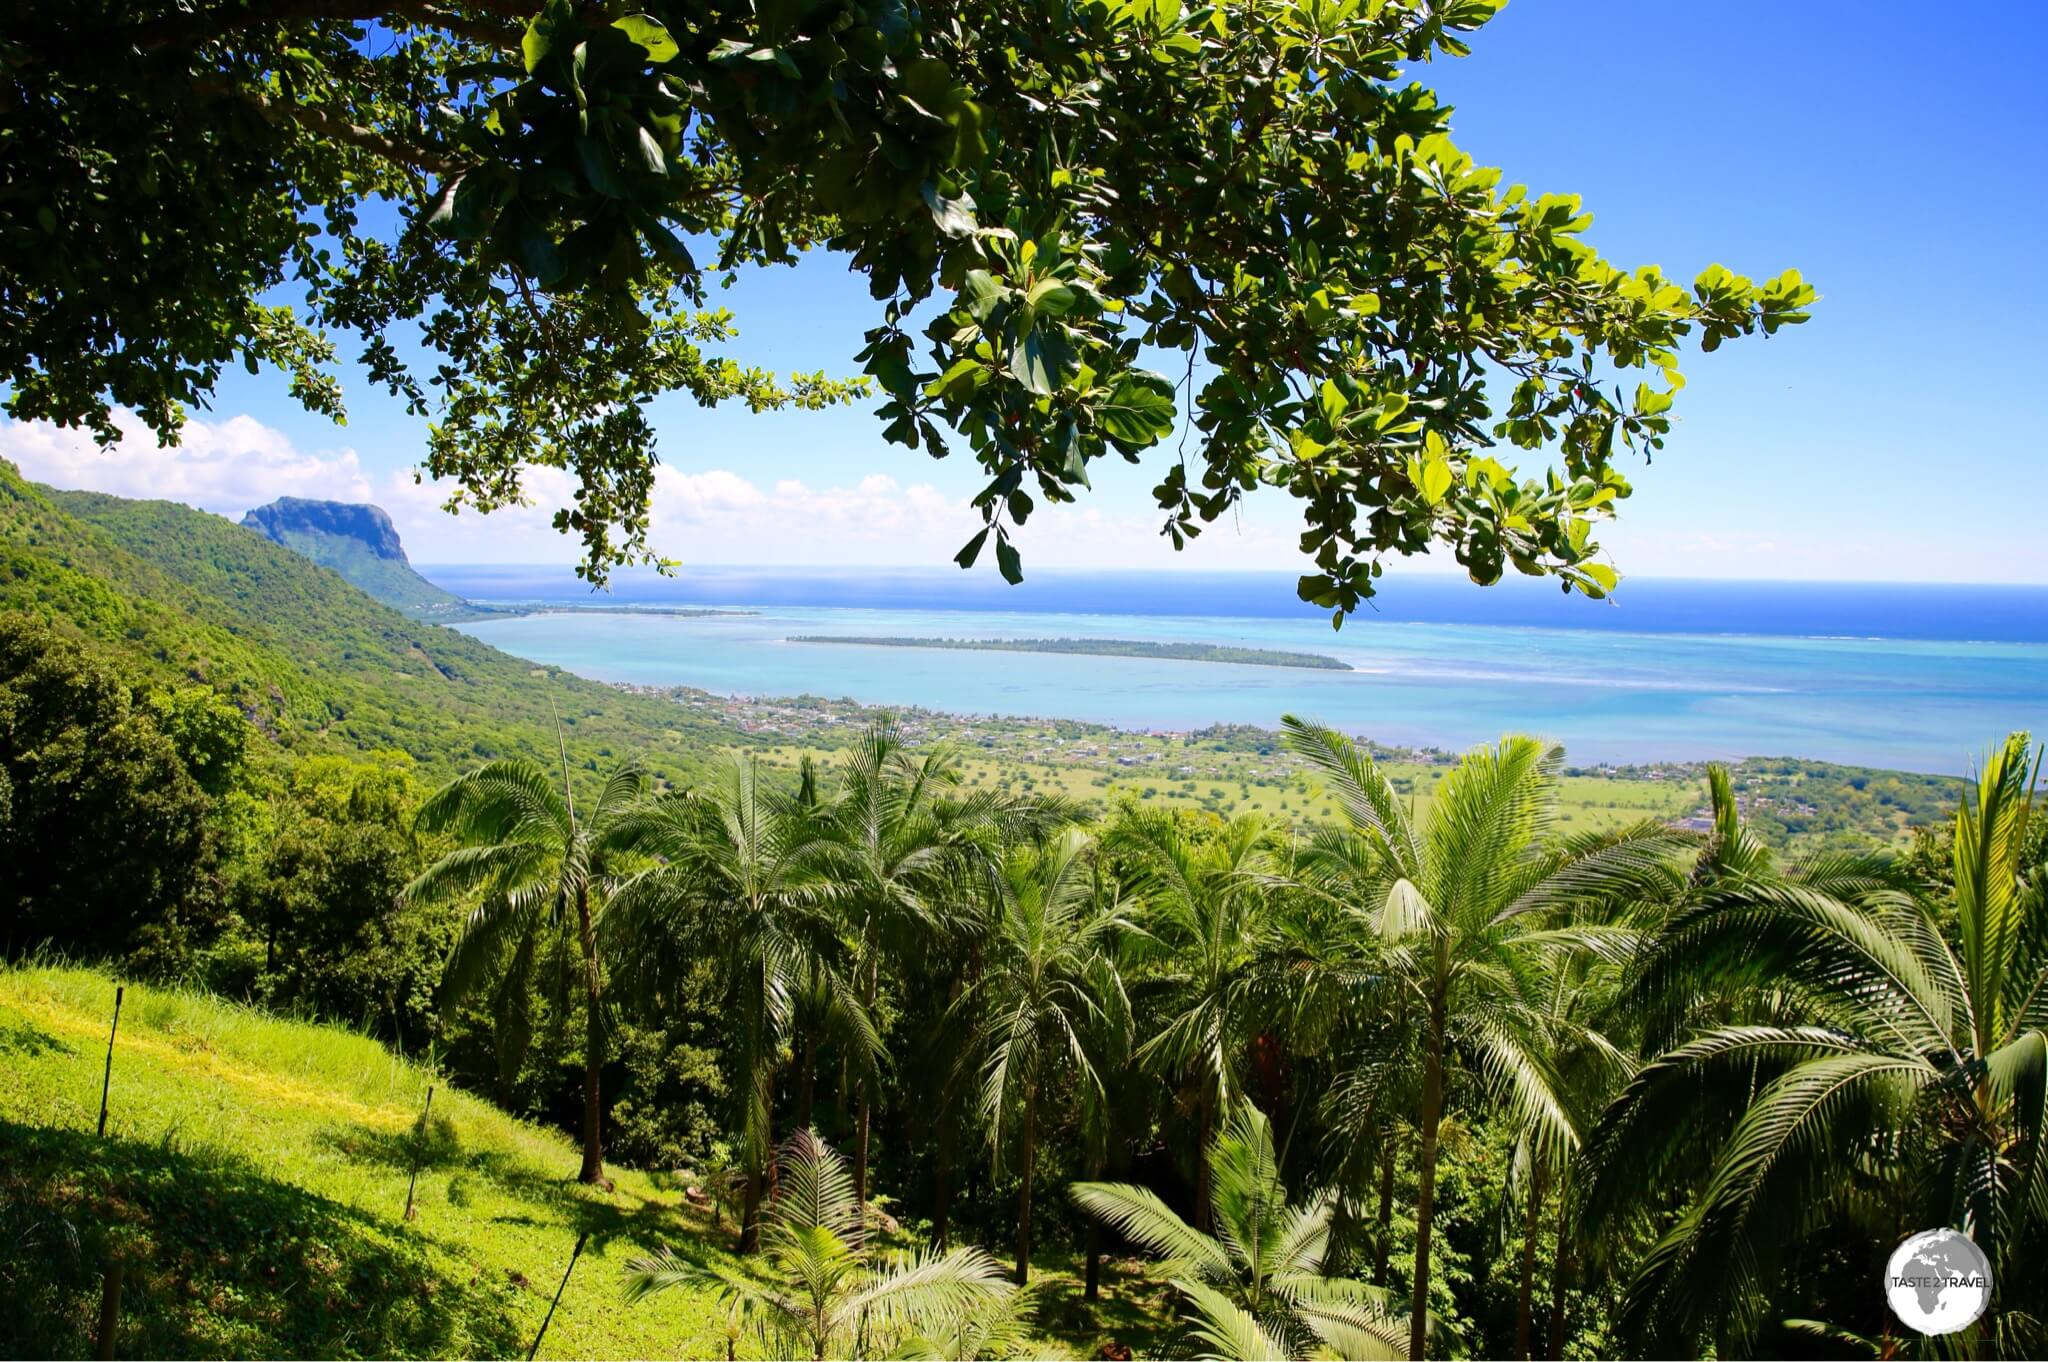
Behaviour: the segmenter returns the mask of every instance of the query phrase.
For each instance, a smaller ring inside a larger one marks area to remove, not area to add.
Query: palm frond
[[[1192,1279],[1174,1278],[1170,1284],[1185,1297],[1190,1308],[1187,1321],[1192,1338],[1204,1348],[1195,1356],[1205,1359],[1220,1359],[1226,1362],[1264,1362],[1301,1356],[1286,1339],[1273,1332],[1247,1310],[1213,1287]]]
[[[1079,1207],[1107,1223],[1125,1237],[1172,1262],[1188,1264],[1188,1269],[1210,1280],[1229,1281],[1235,1273],[1230,1256],[1217,1240],[1195,1229],[1177,1215],[1150,1189],[1128,1184],[1081,1182],[1070,1185],[1069,1194]]]

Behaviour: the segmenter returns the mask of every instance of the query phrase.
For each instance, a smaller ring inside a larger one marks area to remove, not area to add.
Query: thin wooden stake
[[[109,1360],[117,1356],[116,1346],[125,1261],[117,1254],[107,1261],[104,1271],[103,1296],[95,1355],[96,1359]]]
[[[533,1362],[573,1270],[589,1236],[590,1232],[586,1231],[579,1235],[568,1266],[547,1314],[530,1350],[528,1362]]]
[[[428,1089],[419,1127],[420,1137],[413,1148],[412,1169],[403,1219],[410,1221],[415,1218],[415,1191],[421,1160],[419,1147],[427,1137],[428,1122],[434,1089],[431,1084]]]
[[[117,985],[116,1001],[110,1033],[103,1079],[102,1101],[98,1121],[98,1137],[104,1138],[108,1116],[108,1102],[113,1052],[119,1017],[125,990],[124,986]]]

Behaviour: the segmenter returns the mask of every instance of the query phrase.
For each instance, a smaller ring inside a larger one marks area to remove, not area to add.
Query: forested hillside
[[[169,684],[204,684],[232,701],[279,748],[320,752],[403,750],[429,779],[452,774],[466,764],[503,755],[554,758],[557,708],[574,767],[589,772],[628,748],[639,753],[659,779],[680,778],[730,731],[667,701],[629,694],[518,659],[448,628],[418,622],[372,599],[336,575],[249,529],[182,505],[35,488],[0,462],[0,611],[23,610],[107,650],[137,676]]]

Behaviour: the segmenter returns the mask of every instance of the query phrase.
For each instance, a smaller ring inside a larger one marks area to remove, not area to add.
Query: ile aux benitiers
[[[1972,13],[1889,0],[60,0],[0,17],[0,1358],[2040,1358],[2048,1352],[2048,549],[2037,357],[2048,316],[2041,5]]]

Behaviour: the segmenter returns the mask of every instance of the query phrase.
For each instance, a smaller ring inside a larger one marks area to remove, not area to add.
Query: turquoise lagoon
[[[1597,629],[1359,617],[1336,634],[1322,618],[1118,614],[1041,608],[1017,611],[802,605],[719,601],[757,614],[688,618],[619,612],[540,613],[461,626],[504,651],[601,680],[755,697],[813,695],[974,715],[1064,717],[1148,730],[1187,730],[1221,722],[1275,726],[1283,713],[1303,714],[1388,744],[1461,748],[1516,730],[1562,741],[1573,764],[1792,756],[1887,768],[1962,773],[1990,742],[2016,727],[2048,732],[2048,645],[2041,642],[1829,637],[1771,632],[1632,632],[1601,616]],[[1150,659],[789,643],[793,634],[952,638],[1080,637],[1202,642],[1326,653],[1352,666],[1348,672]]]

